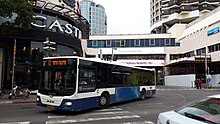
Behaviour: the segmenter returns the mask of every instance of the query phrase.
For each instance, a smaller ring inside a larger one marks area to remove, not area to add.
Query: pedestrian
[[[199,80],[197,78],[195,81],[196,88],[199,89]]]
[[[201,90],[202,84],[202,80],[200,78],[198,82],[199,83],[199,87]]]

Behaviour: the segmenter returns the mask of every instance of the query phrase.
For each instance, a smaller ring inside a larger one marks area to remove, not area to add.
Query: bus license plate
[[[54,109],[54,106],[48,105],[47,104],[47,108]]]

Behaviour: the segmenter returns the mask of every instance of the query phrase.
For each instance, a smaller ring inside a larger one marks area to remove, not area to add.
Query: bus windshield
[[[73,95],[75,93],[76,89],[76,70],[77,72],[76,66],[44,66],[42,72],[42,80],[40,85],[39,90],[38,92],[46,95],[61,96]],[[73,64],[76,65],[76,64],[77,63]]]

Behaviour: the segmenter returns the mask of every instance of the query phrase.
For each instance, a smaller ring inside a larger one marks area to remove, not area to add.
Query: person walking
[[[196,88],[199,89],[199,80],[197,78],[195,81]]]
[[[202,80],[200,78],[198,82],[199,84],[199,89],[201,89],[202,85]]]

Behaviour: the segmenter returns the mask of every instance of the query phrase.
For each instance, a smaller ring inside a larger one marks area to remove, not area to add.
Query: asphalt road
[[[156,124],[156,120],[159,113],[165,111],[171,110],[181,106],[188,103],[192,101],[209,95],[218,94],[220,90],[215,90],[205,89],[199,90],[190,88],[176,87],[169,87],[159,86],[157,92],[156,96],[142,101],[140,100],[131,101],[127,103],[116,104],[106,109],[100,109],[102,110],[96,109],[87,111],[79,112],[58,112],[38,107],[34,103],[10,104],[0,104],[0,124],[12,124],[10,123],[19,124],[52,124],[71,123],[75,123],[104,124],[102,123],[109,124]]]

